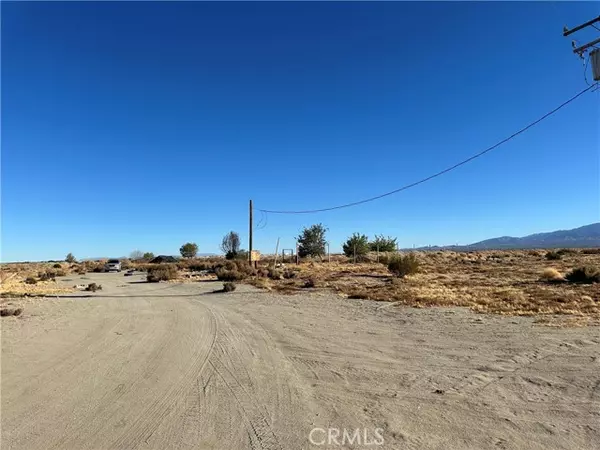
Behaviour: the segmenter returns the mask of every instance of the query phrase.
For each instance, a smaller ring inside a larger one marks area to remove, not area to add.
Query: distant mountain
[[[420,248],[423,250],[449,249],[462,251],[469,250],[508,249],[554,248],[581,248],[600,247],[600,223],[592,224],[569,230],[563,230],[534,234],[523,237],[514,237],[506,236],[489,239],[465,246],[428,247]]]

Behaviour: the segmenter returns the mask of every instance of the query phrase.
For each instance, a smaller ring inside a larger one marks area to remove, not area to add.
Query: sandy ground
[[[350,300],[319,292],[285,297],[241,285],[235,293],[213,294],[221,283],[151,284],[120,274],[91,274],[69,277],[68,285],[97,282],[105,288],[96,294],[80,293],[79,297],[26,300],[24,316],[2,318],[1,402],[2,449],[304,449],[332,448],[439,449],[600,449],[600,329],[596,327],[557,329],[534,325],[532,319],[477,315],[464,309],[409,309],[372,301]]]

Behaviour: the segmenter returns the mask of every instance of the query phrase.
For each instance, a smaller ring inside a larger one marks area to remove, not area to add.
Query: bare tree
[[[135,250],[130,253],[129,258],[131,260],[139,260],[143,258],[143,252],[139,250]]]
[[[233,259],[239,254],[240,248],[240,239],[239,234],[233,231],[228,232],[223,238],[220,248],[225,254],[227,259]]]

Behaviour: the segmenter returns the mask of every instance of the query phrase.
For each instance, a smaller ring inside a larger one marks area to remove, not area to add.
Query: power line
[[[583,90],[543,116],[513,134],[490,147],[454,165],[432,175],[389,192],[359,201],[326,208],[306,210],[274,210],[258,209],[258,211],[275,214],[305,214],[322,212],[346,208],[366,203],[380,199],[408,189],[414,187],[451,171],[493,150],[536,125],[572,102],[599,83],[595,83]]]

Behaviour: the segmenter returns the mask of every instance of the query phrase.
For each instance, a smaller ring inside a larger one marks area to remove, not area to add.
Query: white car
[[[105,271],[108,272],[115,271],[120,273],[122,269],[120,260],[112,259],[110,261],[109,259],[105,265]]]

